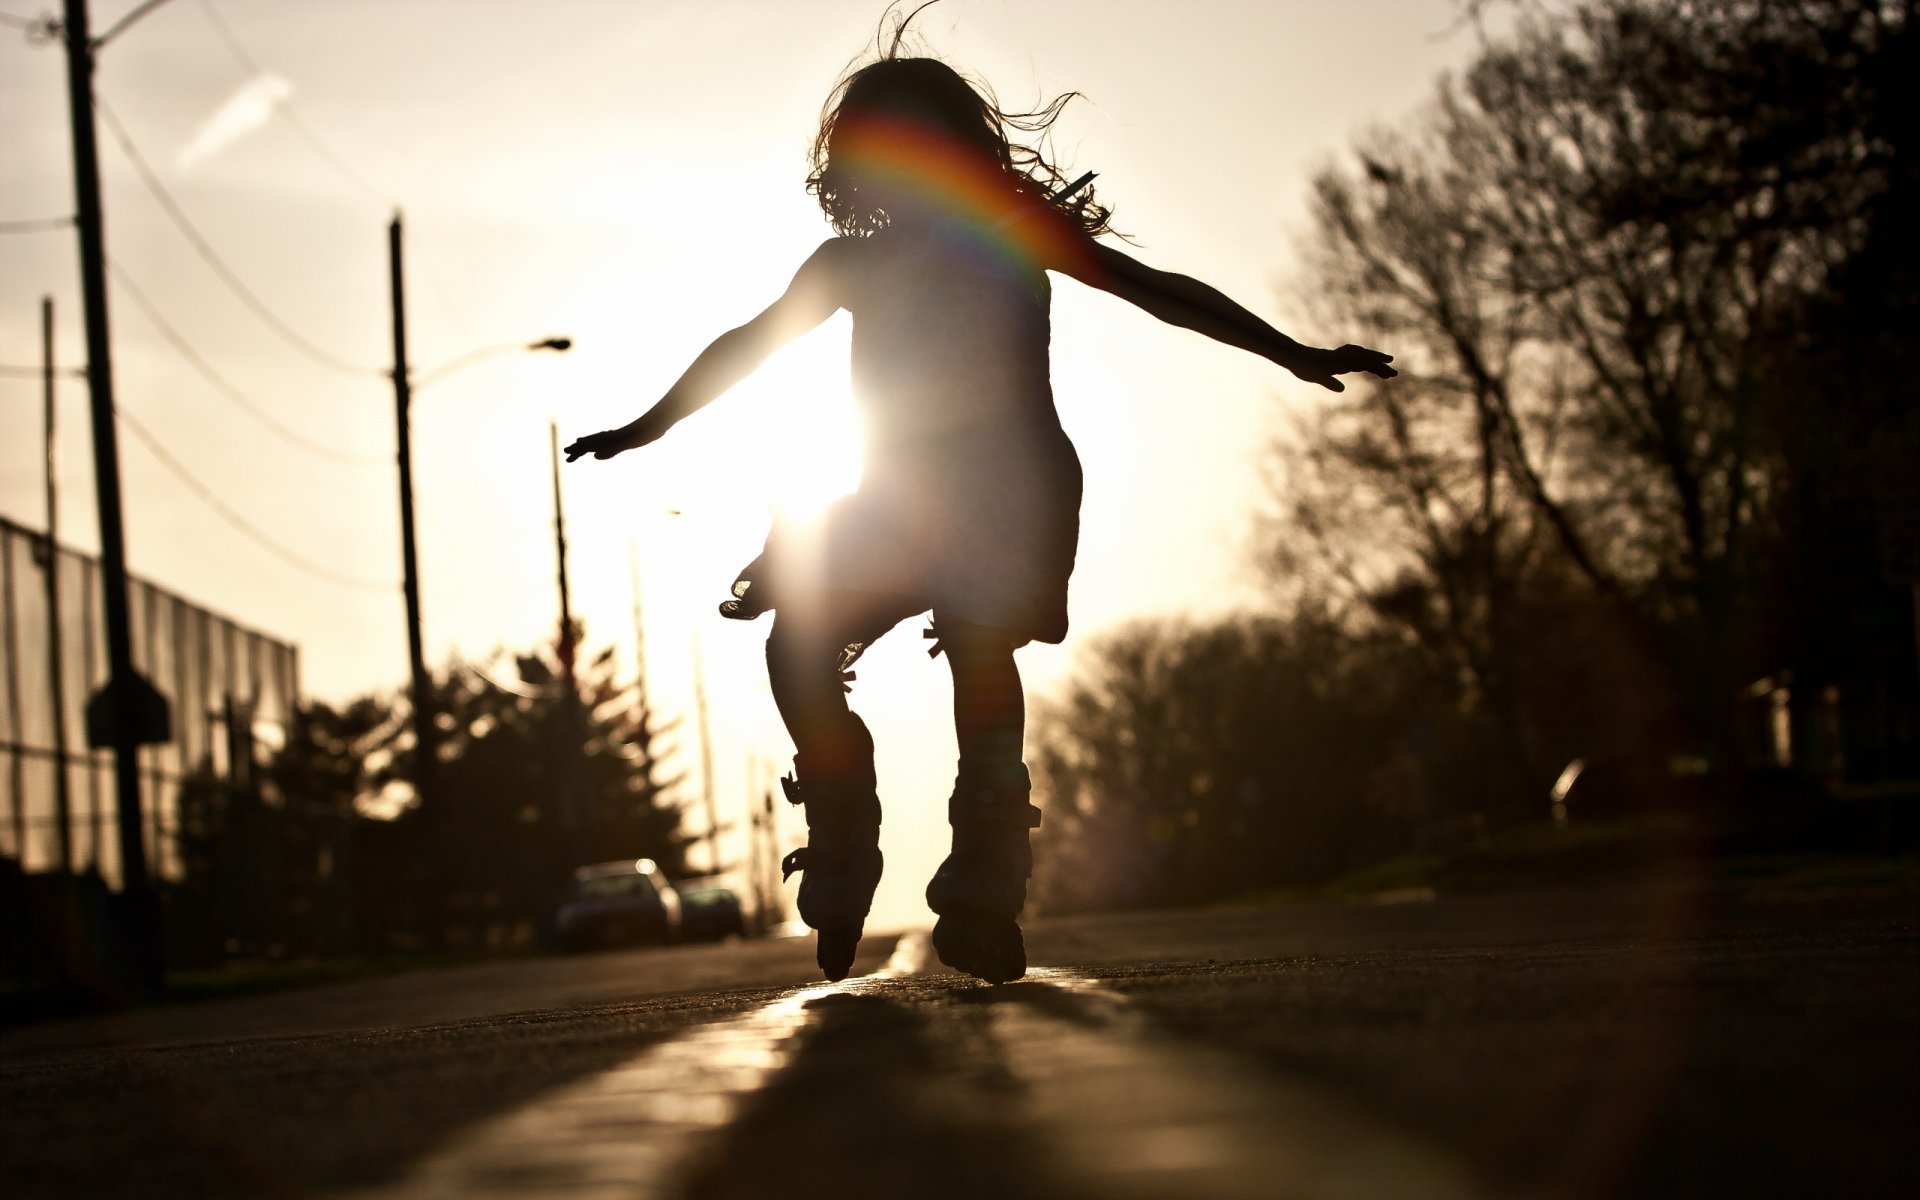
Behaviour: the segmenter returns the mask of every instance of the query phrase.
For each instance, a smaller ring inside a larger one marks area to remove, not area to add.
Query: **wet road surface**
[[[992,989],[942,971],[920,936],[868,937],[854,980],[817,984],[805,941],[761,942],[495,964],[7,1031],[0,1039],[0,1190],[10,1197],[97,1196],[627,1197],[960,1196],[1044,1197],[1879,1196],[1919,1192],[1920,900],[1909,887],[1749,889],[1679,885],[1369,904],[1320,904],[1038,920],[1030,926],[1030,979]]]

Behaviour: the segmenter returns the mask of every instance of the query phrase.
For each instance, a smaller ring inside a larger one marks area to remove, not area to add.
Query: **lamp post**
[[[413,379],[408,366],[402,257],[402,221],[397,211],[389,226],[389,247],[396,412],[398,477],[400,493],[403,582],[408,638],[412,719],[415,742],[415,789],[423,810],[432,820],[431,800],[437,766],[437,744],[430,676],[425,663],[421,621],[414,505],[410,419],[411,391],[470,365],[498,355],[526,351],[566,352],[572,345],[570,337],[551,337],[528,343],[507,343],[474,350]]]

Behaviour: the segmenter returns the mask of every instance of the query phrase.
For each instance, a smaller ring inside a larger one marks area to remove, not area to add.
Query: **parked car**
[[[1719,781],[1707,759],[1687,755],[1659,756],[1642,754],[1594,758],[1576,758],[1568,763],[1550,790],[1550,816],[1556,824],[1564,824],[1577,815],[1582,820],[1609,819],[1661,813],[1706,811]]]
[[[682,936],[689,941],[718,941],[730,936],[742,937],[746,935],[747,924],[742,902],[738,893],[727,879],[715,876],[682,881],[675,889],[681,900]]]
[[[596,864],[575,870],[570,894],[555,913],[555,933],[562,950],[575,951],[639,944],[661,944],[679,940],[682,932],[682,900],[651,860],[645,858]]]

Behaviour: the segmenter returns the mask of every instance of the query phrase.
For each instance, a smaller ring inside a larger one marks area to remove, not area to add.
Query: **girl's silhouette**
[[[1067,633],[1067,585],[1075,556],[1082,469],[1056,414],[1049,383],[1049,270],[1117,295],[1160,319],[1265,357],[1306,380],[1338,391],[1343,372],[1393,377],[1389,355],[1353,345],[1321,350],[1296,343],[1205,283],[1151,268],[1099,241],[1110,216],[1081,179],[1070,185],[1042,151],[1013,138],[1046,132],[1071,94],[1031,114],[1008,113],[941,61],[900,55],[905,20],[878,60],[850,74],[827,101],[807,181],[836,233],[806,260],[783,295],[756,317],[714,340],[658,403],[629,425],[577,439],[566,454],[604,459],[651,442],[745,376],[773,351],[844,308],[853,314],[852,369],[867,440],[861,486],[828,510],[819,533],[804,537],[779,527],[735,582],[723,615],[746,619],[775,611],[767,652],[772,695],[797,748],[788,797],[804,806],[810,839],[782,867],[804,872],[797,903],[803,920],[818,931],[817,960],[829,980],[848,974],[882,867],[872,738],[844,699],[843,676],[862,650],[900,621],[928,611],[951,667],[960,764],[948,809],[954,845],[927,888],[937,952],[948,965],[994,983],[1018,978],[1026,969],[1018,917],[1032,866],[1027,832],[1039,823],[1022,757],[1024,701],[1013,651],[1031,640],[1059,643]]]

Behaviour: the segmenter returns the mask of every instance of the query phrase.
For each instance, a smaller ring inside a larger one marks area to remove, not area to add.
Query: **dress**
[[[1060,425],[1049,382],[1050,288],[1044,269],[1019,253],[998,227],[951,219],[919,235],[887,230],[859,241],[846,285],[852,320],[852,377],[864,434],[864,468],[858,490],[832,504],[816,524],[775,526],[761,555],[740,573],[721,614],[749,620],[801,590],[849,589],[900,595],[922,611],[1010,631],[1020,641],[1060,642],[1067,632],[1067,588],[1076,552],[1082,473],[1078,457]]]

